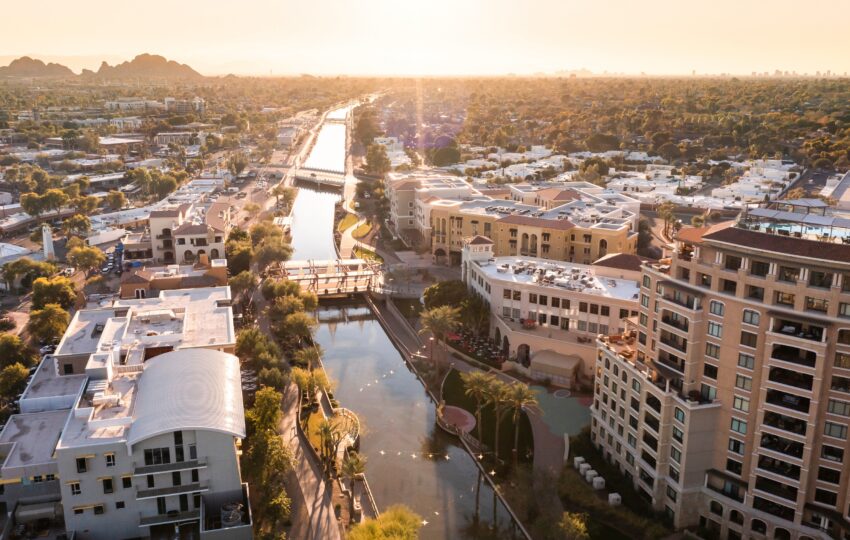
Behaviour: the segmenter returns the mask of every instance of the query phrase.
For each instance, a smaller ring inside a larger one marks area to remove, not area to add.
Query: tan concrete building
[[[592,420],[592,437],[607,459],[632,478],[636,489],[657,509],[667,512],[678,527],[701,525],[723,538],[770,538],[801,539],[850,537],[850,523],[846,518],[850,495],[848,427],[850,420],[850,245],[850,220],[829,215],[823,207],[804,203],[782,210],[758,208],[741,215],[738,220],[708,228],[681,230],[674,255],[668,264],[645,265],[641,281],[640,314],[631,335],[600,338]]]
[[[119,292],[119,297],[123,299],[134,298],[145,298],[158,296],[158,291],[207,287],[226,286],[228,281],[226,259],[217,259],[210,261],[204,254],[196,265],[171,265],[167,266],[134,268],[122,275]]]

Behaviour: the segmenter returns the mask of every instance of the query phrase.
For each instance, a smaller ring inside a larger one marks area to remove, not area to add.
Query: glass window
[[[677,463],[680,463],[681,457],[681,451],[674,447],[671,447],[670,453],[671,459]]]
[[[731,421],[730,428],[731,430],[741,434],[747,434],[747,422],[736,418],[732,418]]]
[[[770,265],[768,262],[754,260],[751,263],[751,269],[750,273],[756,276],[765,277],[769,273]]]
[[[839,306],[838,315],[842,317],[850,317],[850,303],[840,303]]]
[[[755,359],[752,355],[741,353],[739,353],[738,360],[738,366],[751,370],[754,369],[754,363]]]
[[[715,359],[719,358],[720,347],[718,345],[711,343],[706,343],[706,350],[705,355]]]
[[[795,302],[795,295],[791,293],[787,293],[779,291],[776,291],[775,296],[775,303],[781,305],[794,306]]]
[[[736,379],[735,386],[740,389],[750,391],[752,387],[752,378],[742,375],[736,375]]]
[[[834,399],[829,399],[828,404],[828,412],[834,414],[847,417],[850,416],[850,402],[843,401]]]
[[[743,466],[741,462],[731,459],[727,459],[726,466],[726,470],[740,476],[742,474]]]
[[[829,308],[829,304],[828,300],[824,299],[810,297],[806,296],[806,309],[808,310],[822,312],[827,312]]]
[[[674,416],[676,420],[682,423],[686,422],[685,421],[685,414],[683,410],[677,407],[676,407],[674,411]]]
[[[755,348],[757,345],[758,335],[750,332],[742,331],[741,334],[740,341],[741,345]]]
[[[843,462],[844,449],[827,445],[823,445],[821,448],[821,458],[840,463]]]
[[[755,325],[756,326],[760,324],[760,313],[756,311],[748,310],[743,310],[743,322],[747,324]]]
[[[722,336],[722,325],[719,324],[712,321],[708,322],[708,334],[714,337],[721,338]]]
[[[81,490],[80,483],[78,482],[71,482],[69,485],[70,490],[72,495],[79,495],[81,494]]]
[[[733,408],[740,411],[745,412],[749,412],[750,406],[750,400],[746,398],[739,396],[734,396],[733,401]]]
[[[720,316],[724,315],[725,308],[723,303],[716,301],[712,300],[709,304],[709,309],[712,314]]]
[[[728,447],[729,451],[742,455],[744,454],[745,443],[742,441],[736,439],[730,438],[728,443]]]
[[[704,366],[704,376],[705,376],[711,379],[717,379],[718,370],[717,366],[706,363]]]
[[[829,272],[824,272],[811,270],[809,273],[809,285],[813,287],[826,288],[831,288],[833,279],[833,274]]]
[[[847,435],[847,426],[831,422],[825,422],[824,429],[824,434],[827,436],[840,439],[846,439]]]
[[[793,282],[796,283],[799,278],[800,270],[799,268],[784,266],[779,266],[778,279],[781,281]]]

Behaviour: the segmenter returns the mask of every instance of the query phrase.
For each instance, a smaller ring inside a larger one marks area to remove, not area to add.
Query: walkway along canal
[[[479,468],[457,439],[437,426],[435,404],[382,327],[369,306],[361,300],[319,307],[317,315],[319,323],[315,338],[325,351],[323,362],[329,376],[339,383],[335,395],[341,404],[358,414],[362,426],[361,453],[367,457],[367,475],[369,484],[380,509],[396,504],[405,504],[424,518],[420,537],[427,540],[448,539],[521,538],[520,533],[514,533],[509,513],[486,482],[479,477]],[[294,203],[292,232],[293,260],[336,258],[333,240],[333,212],[337,196],[302,186]]]

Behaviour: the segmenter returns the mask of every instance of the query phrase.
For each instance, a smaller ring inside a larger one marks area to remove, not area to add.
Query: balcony
[[[799,491],[795,488],[774,480],[759,476],[756,476],[755,488],[763,492],[791,501],[796,501],[798,492]]]
[[[824,334],[824,327],[806,323],[777,318],[772,327],[772,332],[783,335],[810,341],[821,342]]]
[[[760,447],[769,450],[790,456],[796,458],[801,459],[804,452],[804,444],[800,442],[792,441],[779,436],[766,433],[763,433],[761,440]]]
[[[666,310],[663,310],[662,315],[662,322],[667,325],[675,328],[682,331],[687,332],[689,331],[689,321],[685,318]]]
[[[778,367],[770,367],[769,378],[768,376],[769,381],[806,390],[811,391],[813,386],[813,376],[790,370]]]
[[[194,460],[153,465],[141,466],[134,467],[134,476],[145,476],[150,474],[167,473],[201,468],[205,468],[207,465],[206,459]]]
[[[816,366],[817,354],[813,352],[785,345],[775,345],[771,354],[771,358],[778,360],[812,368]]]
[[[152,526],[200,519],[200,510],[190,510],[192,511],[180,512],[173,511],[166,514],[151,516],[140,516],[139,522],[140,526]]]
[[[693,296],[677,294],[664,294],[663,299],[693,311],[701,309],[699,299]]]
[[[810,400],[806,398],[774,389],[768,389],[766,396],[766,402],[780,407],[806,414],[809,412]]]
[[[251,538],[252,517],[250,504],[248,484],[242,484],[241,489],[205,495],[202,499],[202,512],[201,517],[202,533],[227,529],[227,534],[226,538],[238,540]],[[225,538],[219,535],[215,538]]]
[[[190,483],[177,486],[171,486],[159,488],[142,489],[138,489],[136,499],[144,499],[184,494],[194,493],[208,490],[208,485],[205,483]]]
[[[771,411],[765,411],[763,421],[763,425],[789,432],[801,436],[805,437],[808,424],[805,420],[794,418],[778,413]]]
[[[663,350],[659,352],[657,359],[658,362],[676,371],[681,374],[684,374],[685,368],[685,361],[677,356],[670,354]]]
[[[683,353],[687,354],[687,340],[674,335],[666,331],[662,331],[659,340],[661,343],[671,347]]]
[[[784,477],[795,480],[799,480],[801,471],[801,467],[797,465],[792,464],[763,455],[759,457],[758,464],[759,469]]]
[[[747,483],[722,471],[711,469],[706,472],[706,487],[712,491],[740,503],[744,502],[745,496],[747,489]]]

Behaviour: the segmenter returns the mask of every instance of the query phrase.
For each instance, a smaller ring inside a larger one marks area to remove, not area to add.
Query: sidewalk
[[[290,538],[309,540],[337,540],[341,538],[333,507],[332,493],[323,477],[321,468],[314,460],[313,455],[304,448],[304,444],[298,435],[296,425],[298,408],[297,397],[298,393],[294,383],[291,383],[285,394],[283,405],[283,415],[280,426],[280,431],[285,443],[292,449],[295,477],[297,478],[299,491],[289,494],[292,500],[292,516],[309,516],[304,519],[293,519],[293,524],[289,534]]]

